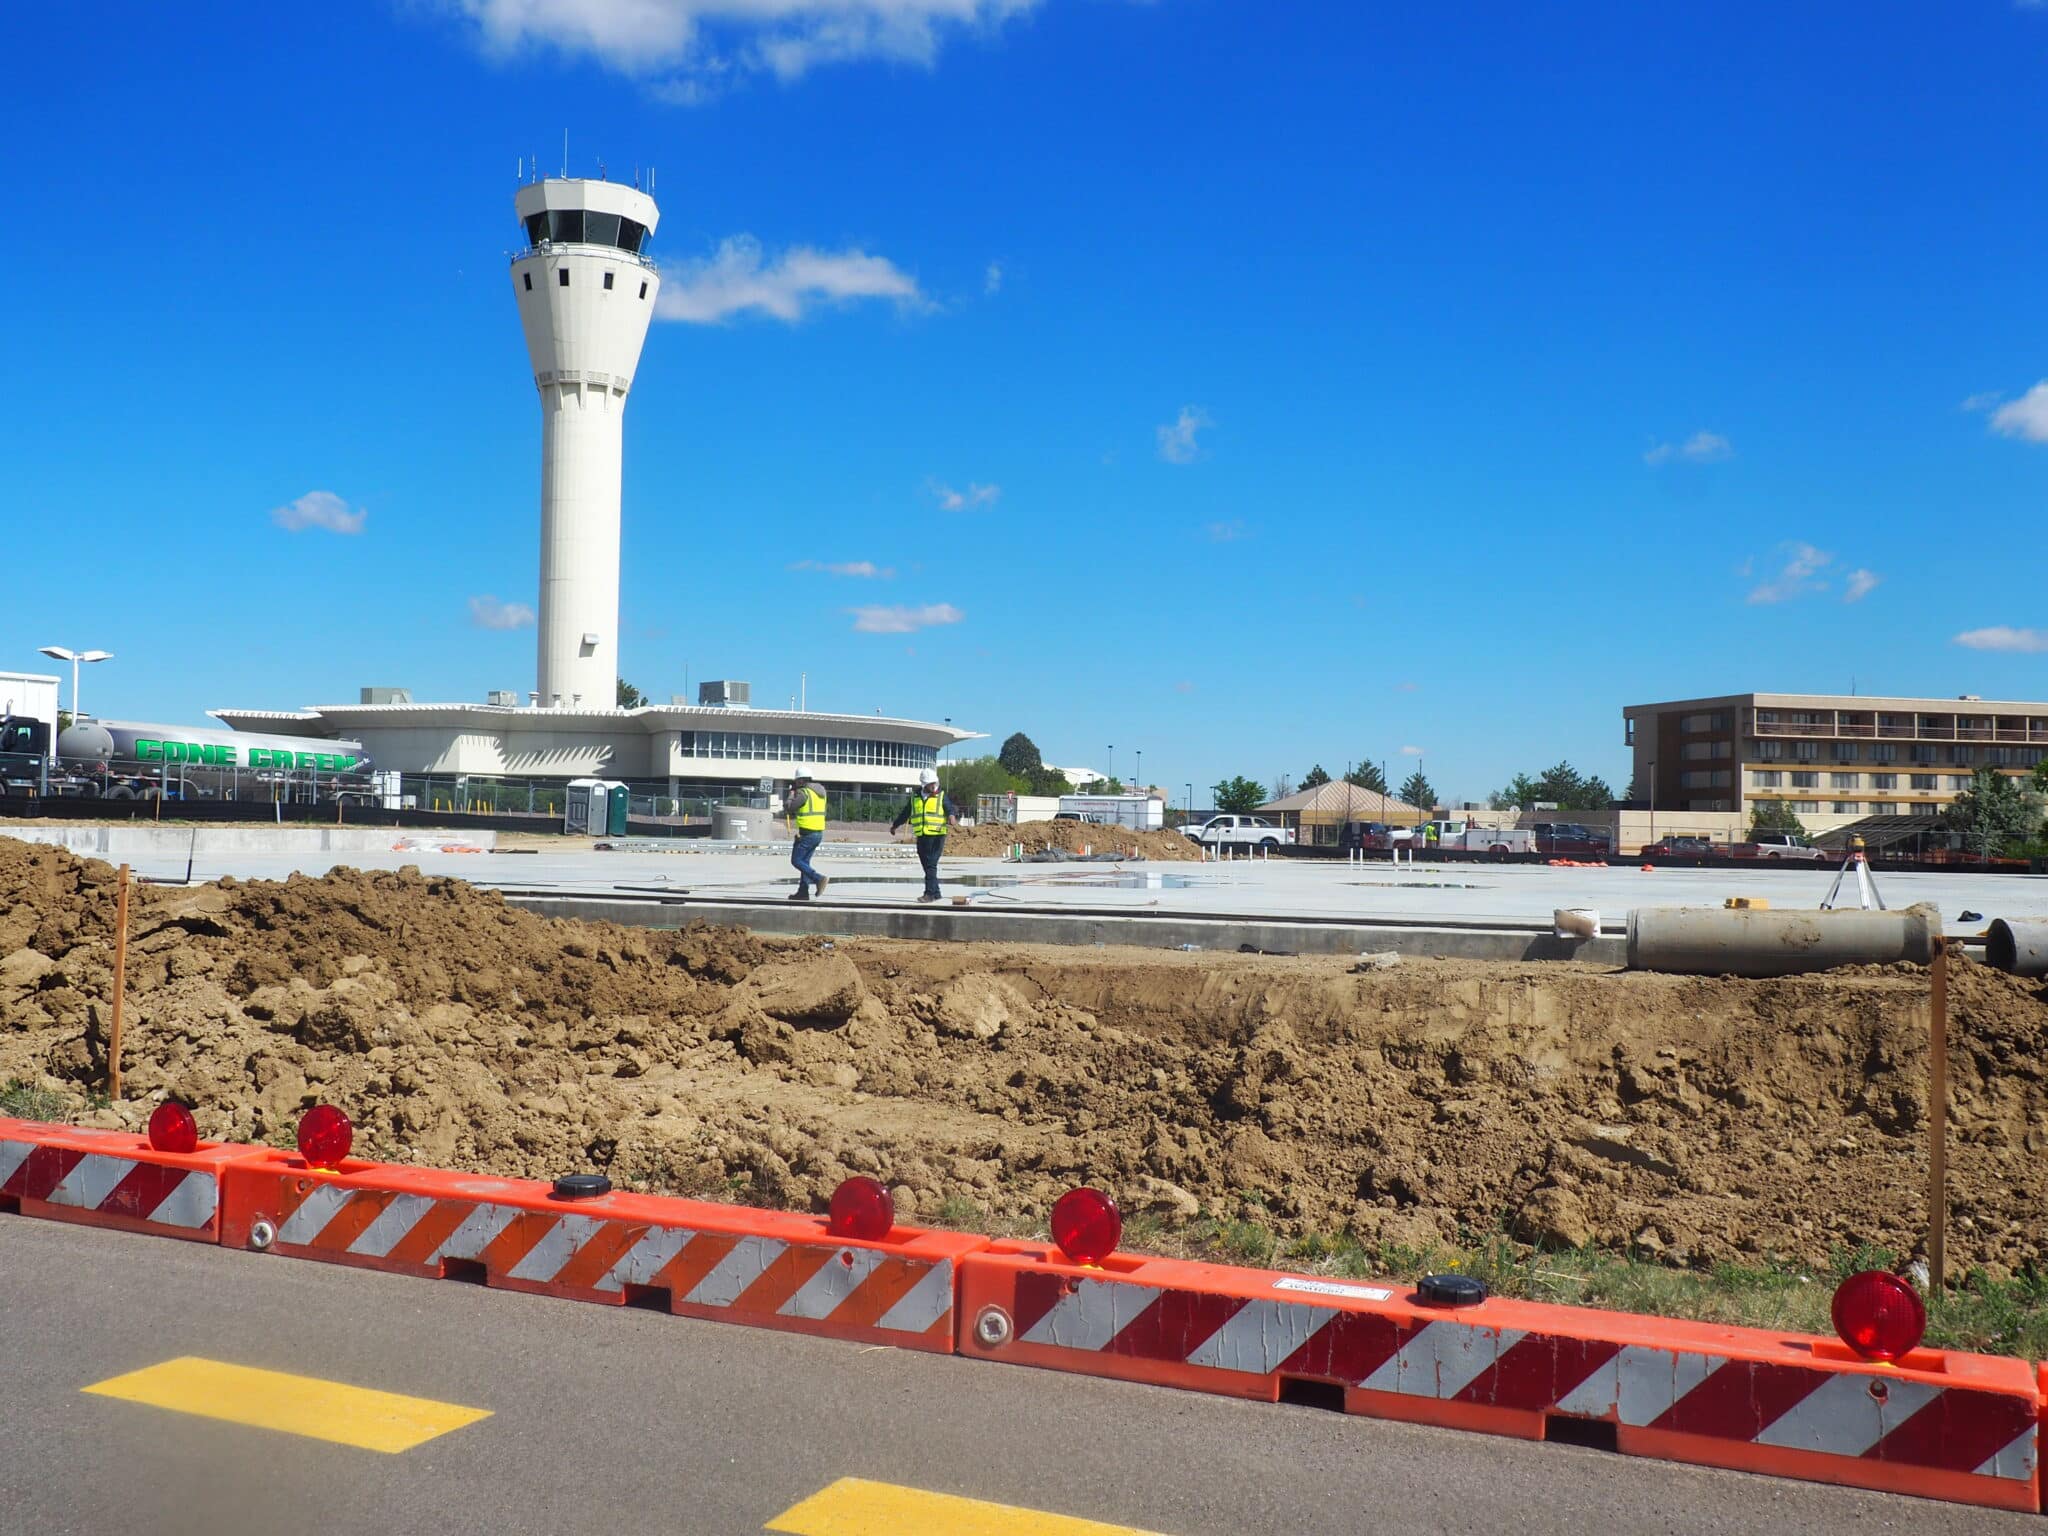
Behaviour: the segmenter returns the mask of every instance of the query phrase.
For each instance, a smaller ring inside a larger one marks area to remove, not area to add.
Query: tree
[[[1432,809],[1436,802],[1436,792],[1418,767],[1402,785],[1396,797],[1403,802],[1424,810]]]
[[[1309,790],[1331,782],[1330,776],[1320,763],[1316,763],[1301,779],[1299,789]]]
[[[1039,749],[1025,733],[1019,731],[1011,735],[1003,742],[998,755],[999,764],[1009,773],[1027,781],[1033,780],[1044,772],[1044,763]]]
[[[978,797],[984,794],[1029,793],[1028,786],[1023,780],[1005,770],[996,756],[984,756],[944,764],[938,770],[942,787],[954,801],[963,815],[976,816]]]
[[[1257,781],[1239,775],[1212,785],[1215,807],[1220,813],[1247,814],[1254,811],[1265,802],[1265,791]]]
[[[1775,800],[1761,800],[1753,804],[1750,831],[1752,837],[1761,832],[1787,832],[1803,837],[1807,831],[1787,802]]]
[[[1568,761],[1561,761],[1533,779],[1528,774],[1517,774],[1508,785],[1491,796],[1488,802],[1493,809],[1534,809],[1540,804],[1550,804],[1563,811],[1590,811],[1606,809],[1614,799],[1613,792],[1602,777],[1581,775]]]
[[[1384,794],[1388,792],[1388,783],[1379,765],[1371,762],[1363,762],[1344,776],[1346,782],[1358,787]]]
[[[1283,774],[1274,780],[1271,786],[1271,800],[1277,800],[1285,798],[1293,792],[1293,786],[1288,776]]]
[[[2042,802],[2030,786],[1987,765],[1974,770],[1969,788],[1958,793],[1941,817],[1948,828],[1961,834],[1965,848],[1979,857],[1995,856],[2030,839],[2042,821]]]
[[[621,677],[616,679],[616,705],[622,709],[632,709],[646,706],[649,702],[648,698],[636,687]]]

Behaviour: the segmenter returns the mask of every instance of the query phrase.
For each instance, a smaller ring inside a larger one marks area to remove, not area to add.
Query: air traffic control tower
[[[659,273],[644,251],[659,217],[654,200],[633,187],[590,179],[547,179],[520,186],[514,202],[528,243],[512,262],[511,276],[542,409],[541,543],[538,600],[538,704],[608,710],[616,701],[621,540],[622,417],[659,289]]]

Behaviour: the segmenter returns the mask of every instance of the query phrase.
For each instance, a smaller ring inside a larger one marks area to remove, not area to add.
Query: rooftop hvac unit
[[[371,705],[409,704],[413,702],[410,690],[406,688],[366,686],[360,689],[360,704]]]
[[[514,690],[490,690],[487,695],[487,702],[490,706],[512,708],[517,707],[519,703],[519,693]]]
[[[699,687],[698,704],[704,706],[749,707],[751,699],[751,683],[744,681],[719,680],[700,683]]]

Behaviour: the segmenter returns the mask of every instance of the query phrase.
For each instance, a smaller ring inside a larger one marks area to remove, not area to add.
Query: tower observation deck
[[[630,186],[589,179],[547,179],[519,187],[514,204],[528,243],[512,260],[511,277],[543,413],[537,688],[542,706],[612,707],[620,669],[618,638],[623,413],[658,293],[660,274],[644,250],[660,216],[652,198]]]

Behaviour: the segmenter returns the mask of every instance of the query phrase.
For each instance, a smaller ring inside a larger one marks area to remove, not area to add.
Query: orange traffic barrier
[[[1558,1420],[1606,1423],[1620,1452],[2017,1510],[2042,1508],[2037,1462],[2045,1383],[2022,1361],[1914,1349],[1893,1366],[1868,1362],[1833,1340],[1507,1300],[1433,1306],[1405,1288],[1111,1254],[1100,1266],[1078,1266],[1049,1246],[997,1241],[961,1263],[960,1353],[975,1357],[1274,1402],[1299,1389],[1340,1393],[1346,1412],[1532,1439],[1552,1438]]]
[[[229,1170],[223,1191],[222,1244],[419,1276],[479,1279],[494,1287],[616,1305],[631,1302],[683,1315],[944,1353],[954,1350],[955,1265],[988,1241],[980,1236],[898,1227],[878,1241],[834,1237],[823,1218],[655,1196],[611,1192],[592,1198],[559,1198],[548,1184],[346,1160],[335,1170],[316,1169],[293,1153],[268,1149]]]
[[[218,1238],[219,1180],[223,1168],[258,1151],[241,1145],[197,1143],[190,1152],[160,1151],[146,1138],[124,1133],[0,1118],[0,1210],[88,1225],[210,1242]]]

